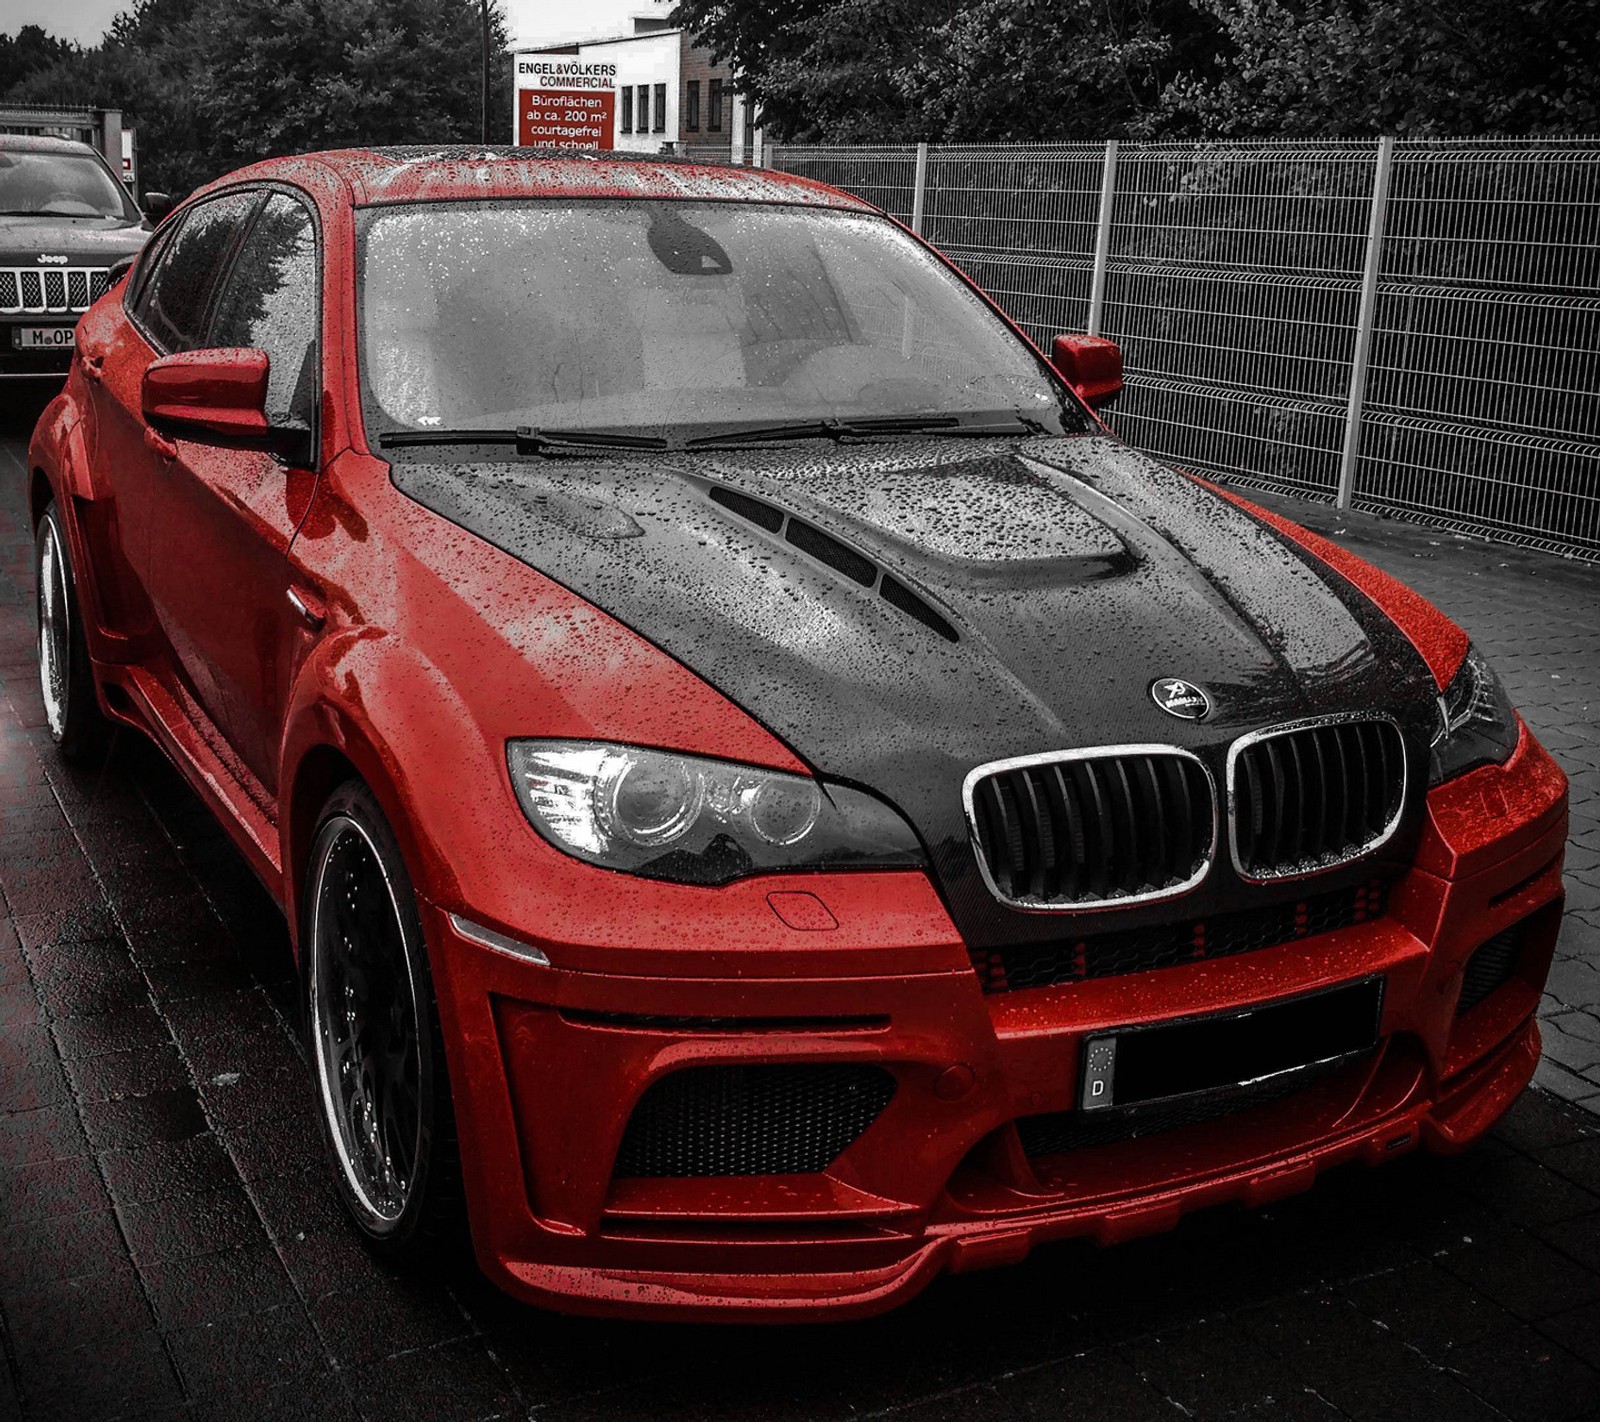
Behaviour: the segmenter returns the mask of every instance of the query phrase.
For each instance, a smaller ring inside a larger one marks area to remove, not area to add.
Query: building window
[[[648,85],[641,84],[637,86],[637,132],[645,133],[649,131],[650,108],[650,89]]]
[[[654,86],[654,131],[658,133],[664,132],[666,116],[666,86],[663,82]]]
[[[621,103],[620,132],[626,134],[633,132],[633,92],[631,87],[625,85],[621,91]]]
[[[708,109],[709,110],[707,128],[712,131],[722,130],[723,81],[719,79],[710,79],[709,84]]]
[[[690,131],[698,131],[700,127],[700,80],[692,80],[687,83],[686,102],[686,128]]]

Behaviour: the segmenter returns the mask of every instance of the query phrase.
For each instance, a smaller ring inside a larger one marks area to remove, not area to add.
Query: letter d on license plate
[[[26,326],[13,328],[13,348],[30,351],[37,350],[73,350],[75,343],[75,326]]]

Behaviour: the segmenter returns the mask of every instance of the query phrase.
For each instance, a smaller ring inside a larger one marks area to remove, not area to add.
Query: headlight
[[[644,876],[700,885],[719,885],[751,874],[820,867],[903,867],[923,864],[921,848],[906,822],[889,806],[866,793],[812,779],[711,759],[600,742],[517,740],[508,743],[508,763],[517,798],[533,827],[555,847],[591,863]]]
[[[1437,785],[1482,765],[1504,763],[1515,749],[1520,737],[1516,713],[1499,679],[1477,649],[1470,646],[1462,666],[1439,700],[1440,723],[1431,748],[1430,785]]]

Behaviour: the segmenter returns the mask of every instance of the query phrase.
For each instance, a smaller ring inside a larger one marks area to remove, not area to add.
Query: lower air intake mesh
[[[1252,952],[1381,918],[1386,910],[1387,884],[1378,878],[1361,885],[1309,895],[1301,899],[1178,922],[991,949],[973,949],[970,955],[985,992],[993,993],[1065,984],[1085,979],[1130,974]]]
[[[895,1079],[882,1067],[855,1063],[785,1063],[687,1068],[662,1078],[649,1087],[633,1112],[624,1136],[615,1172],[618,1178],[740,1176],[821,1172],[831,1165],[878,1117],[894,1095]]]
[[[1463,987],[1457,1004],[1456,1015],[1460,1016],[1482,1002],[1496,990],[1511,980],[1515,973],[1522,949],[1523,937],[1522,926],[1519,922],[1488,940],[1469,957],[1463,976]]]

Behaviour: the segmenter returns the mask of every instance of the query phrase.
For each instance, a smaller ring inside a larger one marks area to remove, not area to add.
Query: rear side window
[[[304,205],[282,194],[272,195],[253,224],[216,305],[208,344],[213,347],[254,347],[266,351],[270,360],[266,412],[270,422],[310,428],[317,396],[318,270],[314,224]]]
[[[258,191],[221,196],[193,208],[167,243],[141,290],[133,312],[157,345],[169,353],[200,347],[211,295],[234,244],[260,199]]]

